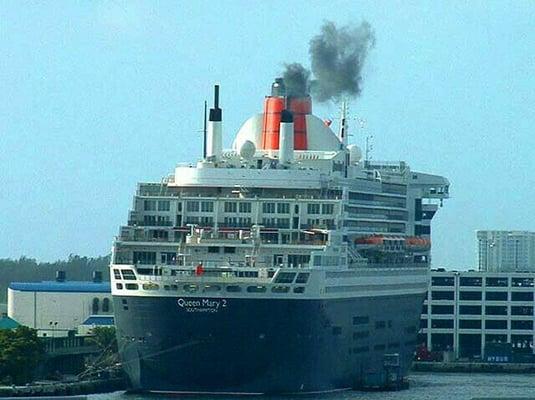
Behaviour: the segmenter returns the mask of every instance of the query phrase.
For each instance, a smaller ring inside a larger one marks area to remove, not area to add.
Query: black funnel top
[[[209,121],[222,121],[222,111],[219,107],[219,85],[215,85],[214,88],[214,107],[210,109],[209,116]]]

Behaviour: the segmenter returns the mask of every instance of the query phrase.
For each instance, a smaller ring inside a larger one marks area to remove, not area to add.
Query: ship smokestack
[[[219,107],[219,85],[214,85],[214,106],[210,109],[207,130],[206,157],[216,160],[221,157],[222,149],[222,111]]]
[[[312,110],[311,97],[308,95],[298,97],[286,95],[286,87],[282,78],[277,78],[272,85],[271,96],[266,96],[264,104],[264,115],[263,119],[261,148],[265,150],[279,150],[280,140],[281,113],[285,110],[291,112],[293,119],[293,125],[294,150],[307,150],[308,146],[306,122],[306,115],[311,114]]]
[[[280,138],[279,159],[282,164],[288,164],[293,161],[294,143],[294,127],[293,116],[291,112],[286,109],[281,112],[280,133]]]

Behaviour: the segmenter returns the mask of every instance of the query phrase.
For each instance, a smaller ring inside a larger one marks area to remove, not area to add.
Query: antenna
[[[372,141],[373,139],[373,135],[370,134],[366,136],[365,158],[365,162],[368,163],[371,159],[371,152],[373,149],[373,145]]]
[[[347,147],[348,143],[348,135],[347,114],[347,100],[344,99],[342,103],[341,110],[340,121],[339,134],[339,138],[343,146],[343,147]]]
[[[203,134],[203,158],[206,159],[207,147],[207,102],[205,99],[204,104],[204,115]]]

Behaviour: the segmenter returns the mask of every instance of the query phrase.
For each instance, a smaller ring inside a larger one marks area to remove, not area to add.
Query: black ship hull
[[[413,355],[424,294],[418,295],[389,296],[324,300],[219,298],[114,296],[114,301],[119,351],[124,368],[130,380],[132,389],[137,391],[253,394],[278,393],[317,392],[382,385],[386,375],[384,355],[398,353],[400,362],[399,371],[403,377],[409,369]]]

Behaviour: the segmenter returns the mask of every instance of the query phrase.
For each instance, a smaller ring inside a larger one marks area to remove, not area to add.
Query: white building
[[[507,271],[535,271],[535,232],[521,231],[491,231],[481,230],[476,232],[478,244],[478,263],[480,271],[490,271],[494,272]]]
[[[67,336],[69,331],[75,330],[87,320],[91,315],[113,315],[113,308],[109,282],[54,281],[44,282],[12,282],[8,288],[8,316],[21,324],[38,330],[38,336],[51,336],[56,337]]]
[[[534,291],[535,273],[503,272],[499,273],[466,271],[461,272],[438,270],[433,270],[426,299],[424,303],[421,320],[420,343],[426,343],[429,350],[436,351],[454,351],[456,358],[484,358],[489,344],[505,344],[509,343],[514,353],[528,356],[533,355],[534,331]]]

